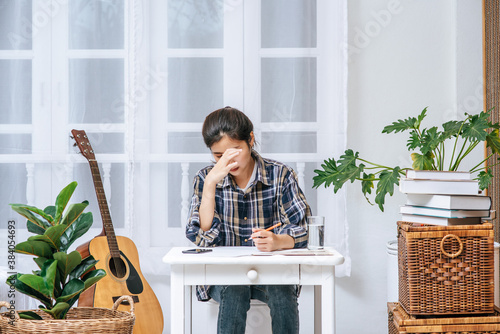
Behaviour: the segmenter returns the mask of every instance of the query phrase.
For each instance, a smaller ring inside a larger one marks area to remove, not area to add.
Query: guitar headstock
[[[84,157],[88,160],[95,160],[95,155],[88,138],[84,130],[78,130],[72,129],[71,132],[80,151]]]

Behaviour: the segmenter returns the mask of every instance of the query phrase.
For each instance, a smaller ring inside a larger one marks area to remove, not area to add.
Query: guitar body
[[[111,309],[116,299],[123,295],[129,295],[133,297],[134,301],[134,313],[136,317],[133,334],[161,334],[163,330],[163,314],[159,303],[154,293],[142,274],[139,265],[139,257],[135,244],[128,238],[121,236],[116,236],[117,241],[120,252],[121,263],[125,268],[124,274],[117,274],[111,257],[106,236],[98,236],[86,244],[81,246],[77,249],[83,257],[91,255],[99,262],[95,265],[96,269],[102,269],[106,271],[107,275],[92,287],[83,293],[80,297],[78,306],[102,307]],[[126,312],[130,311],[130,306],[122,304],[117,309]]]

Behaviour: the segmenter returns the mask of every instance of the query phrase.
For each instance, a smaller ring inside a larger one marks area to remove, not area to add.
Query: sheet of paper
[[[252,254],[255,256],[265,256],[267,255],[272,256],[276,255],[291,256],[326,256],[333,255],[332,253],[327,250],[319,250],[297,249],[289,249],[287,250],[281,250],[269,252],[259,252]]]
[[[259,251],[256,247],[212,247],[213,252],[203,253],[203,257],[216,257],[220,256],[227,257],[259,256],[330,256],[334,254],[325,249],[323,250],[296,249],[291,249],[268,252]]]

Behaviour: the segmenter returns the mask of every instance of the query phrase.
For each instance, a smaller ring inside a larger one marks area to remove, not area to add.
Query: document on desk
[[[229,246],[221,247],[213,247],[213,252],[205,253],[195,256],[212,257],[217,257],[221,256],[226,257],[233,257],[256,256],[328,256],[335,255],[330,251],[325,249],[323,250],[309,250],[304,248],[302,249],[292,249],[272,251],[268,252],[260,251],[255,247]]]
[[[201,256],[206,257],[233,257],[250,256],[260,251],[256,247],[238,246],[221,246],[217,247],[212,247],[213,251],[209,253],[205,253]]]
[[[258,256],[273,256],[277,255],[290,256],[330,256],[334,254],[327,250],[319,250],[299,249],[289,249],[285,250],[280,250],[268,252],[257,252],[251,255]]]

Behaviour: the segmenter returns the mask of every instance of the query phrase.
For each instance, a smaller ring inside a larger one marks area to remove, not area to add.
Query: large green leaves
[[[84,201],[81,203],[77,203],[69,205],[64,217],[61,221],[61,224],[69,225],[73,223],[82,213],[89,204],[89,202],[88,201]]]
[[[45,231],[49,227],[53,225],[53,218],[49,215],[47,215],[44,211],[32,206],[30,206],[19,204],[10,204],[11,208],[18,213],[27,219],[28,219],[28,228],[37,231]]]
[[[322,166],[323,170],[314,170],[318,174],[313,178],[314,184],[316,188],[323,184],[328,188],[332,183],[334,186],[334,192],[336,192],[342,187],[345,182],[349,181],[354,182],[360,176],[363,171],[365,166],[361,163],[358,167],[356,163],[359,153],[355,153],[349,149],[336,161],[333,159],[325,160]]]
[[[58,252],[53,255],[54,259],[58,261],[57,267],[61,278],[61,281],[65,282],[68,276],[77,266],[81,264],[82,260],[80,253],[76,251],[74,251],[68,254],[64,252]]]
[[[55,319],[63,319],[65,314],[66,314],[70,307],[70,305],[64,302],[59,302],[53,307],[49,309],[43,308],[39,308],[43,311],[49,314]]]
[[[61,296],[56,299],[56,302],[67,302],[75,297],[81,293],[85,288],[85,284],[82,280],[78,279],[71,279],[65,286],[61,294]]]
[[[27,230],[32,233],[36,234],[41,235],[45,233],[46,229],[37,225],[30,221],[27,221]]]
[[[417,153],[413,153],[411,154],[411,158],[413,161],[412,165],[413,169],[418,170],[433,170],[434,154],[430,151],[425,154],[425,155]]]
[[[459,136],[464,123],[465,122],[461,121],[452,120],[442,124],[443,130],[442,135],[442,139],[443,141],[450,138]]]
[[[385,197],[388,194],[392,196],[394,191],[394,186],[399,184],[400,168],[396,166],[392,171],[385,170],[380,173],[380,179],[377,185],[375,201],[378,205],[381,211],[384,211]]]
[[[491,183],[494,176],[493,175],[490,169],[486,170],[488,171],[482,171],[478,173],[477,179],[479,183],[479,188],[482,190],[486,189]]]
[[[43,264],[42,269],[40,275],[43,279],[44,283],[46,287],[49,292],[49,296],[50,298],[54,298],[55,296],[54,291],[56,284],[57,271],[57,267],[58,261],[56,260],[48,260]]]
[[[495,153],[500,154],[500,144],[499,131],[500,130],[496,129],[491,132],[492,133],[487,134],[486,139],[487,146]]]
[[[47,263],[42,270],[41,276],[36,275],[32,274],[22,274],[18,275],[17,280],[25,285],[41,294],[45,298],[50,300],[54,295],[53,293],[54,289],[55,280],[57,267],[57,262],[52,260],[46,261],[52,263]]]
[[[373,174],[369,174],[363,173],[363,176],[361,181],[362,183],[362,190],[363,194],[371,194],[371,191],[374,187],[375,175]]]
[[[451,120],[442,124],[442,129],[436,126],[423,129],[422,124],[428,109],[424,108],[419,116],[400,119],[385,127],[381,133],[396,133],[408,131],[409,136],[406,145],[412,159],[412,168],[416,170],[458,170],[461,162],[473,152],[482,141],[486,141],[486,145],[491,150],[491,154],[483,160],[477,161],[469,171],[474,174],[479,173],[476,178],[481,189],[485,189],[491,182],[493,176],[489,168],[496,165],[500,165],[500,159],[495,163],[491,157],[496,154],[500,154],[500,123],[490,121],[490,112],[481,112],[475,115],[465,114],[465,120]],[[394,186],[399,184],[399,178],[403,176],[408,168],[391,167],[368,161],[360,157],[358,152],[354,153],[352,149],[347,149],[343,155],[337,160],[332,158],[325,160],[320,169],[315,170],[314,187],[324,184],[326,188],[333,185],[335,193],[349,180],[353,182],[358,179],[361,183],[361,190],[366,199],[370,202],[368,196],[372,194],[372,189],[376,188],[375,202],[383,212],[386,194],[392,195]],[[490,163],[487,171],[483,171],[485,162]],[[451,157],[446,157],[447,152]]]
[[[66,227],[60,239],[61,244],[60,251],[66,251],[77,239],[85,234],[89,230],[93,223],[93,216],[91,212],[87,212],[80,215],[73,223],[69,225],[65,225]]]
[[[87,232],[91,226],[93,221],[92,213],[83,211],[89,206],[88,201],[74,204],[69,204],[70,199],[78,183],[72,182],[61,191],[57,197],[55,205],[48,206],[43,210],[30,206],[19,204],[11,204],[12,209],[28,219],[27,230],[35,234],[26,241],[16,245],[15,252],[36,256],[34,260],[40,270],[34,270],[32,274],[20,274],[10,277],[16,290],[39,300],[43,305],[42,309],[56,319],[64,318],[68,310],[78,299],[80,293],[105,276],[105,272],[101,270],[91,270],[97,262],[91,256],[83,262],[80,253],[76,251],[67,254],[68,249],[75,240]],[[38,319],[35,314],[24,313],[23,317],[27,319]]]
[[[85,274],[82,278],[85,284],[84,291],[89,288],[107,275],[105,271],[101,269],[97,269],[97,270],[90,271],[89,273]]]
[[[20,243],[16,245],[15,250],[16,252],[24,254],[32,255],[40,257],[48,258],[52,258],[52,254],[53,252],[51,246],[47,243],[43,241],[26,241]]]
[[[314,182],[313,187],[318,187],[323,184],[328,187],[335,181],[337,177],[338,171],[335,159],[330,159],[323,161],[325,162],[321,166],[324,170],[314,170],[317,174],[313,179]]]
[[[439,132],[437,127],[432,127],[428,129],[424,129],[422,132],[421,139],[420,151],[421,149],[422,154],[426,155],[426,154],[435,150],[442,141],[442,137],[441,132]]]
[[[313,179],[316,188],[323,184],[327,187],[333,184],[335,193],[348,181],[354,182],[356,180],[361,180],[362,192],[369,203],[370,201],[368,197],[377,182],[375,201],[379,206],[382,211],[386,194],[392,195],[394,186],[399,184],[399,178],[404,174],[398,166],[393,168],[377,165],[381,172],[369,174],[365,172],[365,164],[356,165],[356,162],[359,158],[359,153],[348,149],[336,162],[335,159],[324,160],[326,162],[320,166],[324,169],[315,170],[316,175]]]
[[[65,188],[63,188],[57,197],[55,202],[56,214],[54,218],[55,223],[59,223],[60,220],[64,210],[70,199],[77,185],[76,181],[69,183]]]
[[[51,307],[51,299],[45,294],[35,288],[32,288],[31,286],[24,283],[19,279],[24,274],[11,275],[7,280],[7,284],[12,284],[15,288],[19,292],[27,295],[38,300],[46,307]],[[42,289],[46,289],[43,283],[43,279],[42,277],[41,286]]]
[[[43,318],[39,315],[36,313],[32,311],[21,311],[23,312],[18,312],[19,316],[21,319],[34,320],[43,320]]]
[[[490,114],[483,112],[479,113],[481,114],[475,115],[469,115],[469,122],[465,123],[463,127],[463,131],[462,136],[472,141],[485,141],[487,134],[486,130],[490,127],[488,118]]]
[[[65,226],[63,225],[57,225],[51,227],[47,229],[43,235],[38,235],[28,238],[28,241],[38,241],[47,243],[47,244],[55,250],[59,250],[60,244],[60,239],[65,230]]]
[[[42,269],[43,265],[47,259],[47,258],[42,257],[38,257],[33,259],[36,264],[37,264],[40,269]]]
[[[396,133],[404,131],[413,129],[417,129],[419,128],[422,121],[426,116],[426,114],[427,108],[424,108],[421,113],[418,117],[410,117],[406,119],[402,120],[401,119],[385,127],[382,131],[382,133],[389,133],[393,132]]]
[[[98,262],[92,255],[90,255],[81,261],[81,263],[70,273],[69,278],[69,279],[78,278],[95,266]]]

